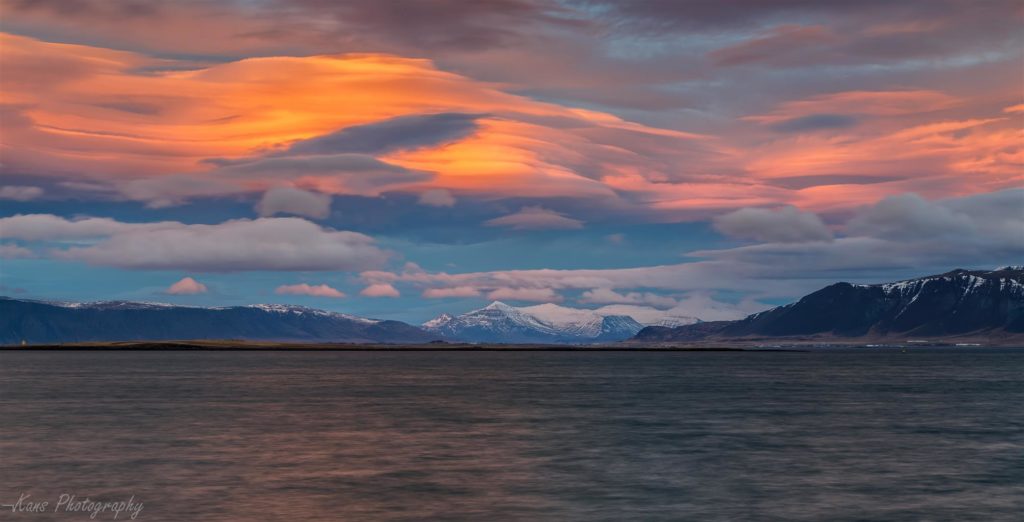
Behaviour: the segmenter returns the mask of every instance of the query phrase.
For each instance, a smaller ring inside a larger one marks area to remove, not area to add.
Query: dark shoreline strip
[[[89,351],[255,351],[296,352],[353,351],[378,352],[803,352],[807,350],[770,348],[758,349],[727,347],[589,347],[567,346],[416,346],[358,345],[310,346],[297,345],[267,346],[218,346],[169,343],[151,343],[129,344],[123,345],[47,345],[25,346],[0,346],[0,351],[20,351],[27,352],[56,351],[76,352]]]

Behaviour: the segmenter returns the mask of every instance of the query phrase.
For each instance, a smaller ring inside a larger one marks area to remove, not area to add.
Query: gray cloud
[[[780,132],[802,132],[829,129],[839,129],[851,127],[857,124],[857,119],[851,116],[839,114],[815,114],[806,116],[789,119],[774,123],[770,125],[770,129]]]
[[[262,218],[255,220],[236,220],[214,225],[179,225],[157,230],[128,230],[114,235],[91,246],[70,248],[56,252],[56,257],[118,268],[157,270],[178,270],[198,272],[226,272],[264,270],[295,271],[343,271],[362,270],[382,264],[389,255],[376,247],[372,238],[358,233],[326,229],[299,218]]]
[[[433,189],[425,191],[421,194],[418,200],[419,203],[424,205],[436,207],[453,207],[457,201],[450,191],[443,189]]]
[[[858,278],[884,279],[900,269],[909,275],[948,270],[956,267],[981,268],[1010,264],[1024,257],[1024,189],[1014,189],[976,196],[929,201],[912,194],[887,198],[863,210],[846,223],[846,236],[830,242],[794,243],[789,244],[769,243],[730,249],[694,252],[690,255],[757,268],[763,277],[779,278],[808,277],[814,274],[825,276],[838,274]]]
[[[754,208],[740,209],[718,217],[714,219],[714,228],[726,235],[743,239],[751,239],[762,242],[796,243],[811,241],[832,241],[833,234],[819,217],[813,213],[803,212],[793,207],[785,207],[777,210]]]
[[[1008,190],[980,194],[958,198],[953,198],[940,201],[939,204],[953,211],[970,215],[980,223],[994,225],[998,224],[1014,226],[1024,224],[1024,189],[1012,189]],[[1024,235],[1024,226],[1016,229]]]
[[[942,272],[958,267],[983,268],[1018,263],[1024,256],[1024,190],[1018,189],[989,194],[929,202],[915,196],[900,196],[865,209],[847,224],[848,235],[828,241],[783,242],[787,239],[826,238],[827,231],[816,216],[791,209],[776,212],[760,209],[740,214],[737,227],[747,236],[758,235],[767,242],[734,248],[692,251],[686,255],[700,260],[687,263],[618,269],[524,270],[454,273],[407,270],[399,273],[372,271],[361,274],[368,283],[405,283],[425,289],[459,288],[461,292],[489,292],[497,288],[537,289],[541,292],[583,290],[582,301],[639,301],[650,291],[718,292],[729,291],[744,295],[749,306],[756,306],[755,298],[794,298],[839,280],[869,283]],[[806,226],[805,235],[790,236],[794,227],[799,230]],[[706,319],[705,315],[695,306],[692,314]],[[759,221],[769,221],[768,226],[759,226]]]
[[[0,199],[7,199],[17,201],[28,201],[39,198],[44,192],[42,188],[34,186],[15,186],[10,185],[0,187]]]
[[[824,2],[817,0],[776,0],[769,2],[761,0],[732,0],[726,3],[712,0],[576,0],[575,4],[596,7],[603,17],[619,24],[649,30],[671,31],[680,29],[714,31],[731,28],[741,28],[786,20],[801,19],[819,20],[838,17],[871,16],[891,20],[925,12],[947,12],[951,10],[968,8],[978,3],[967,0],[913,0],[901,2],[893,2],[886,0],[835,0]],[[1005,10],[1011,2],[989,2]]]
[[[890,240],[926,242],[943,241],[966,248],[972,245],[983,245],[996,251],[1010,249],[1024,250],[1024,189],[1013,189],[967,197],[936,201],[928,201],[915,194],[888,197],[861,212],[847,224],[847,233],[851,235],[876,237]]]
[[[406,169],[363,154],[332,154],[328,155],[281,157],[262,157],[240,160],[209,160],[209,164],[220,165],[216,169],[200,174],[166,176],[136,179],[118,185],[117,189],[128,199],[148,202],[153,208],[180,204],[189,198],[233,195],[255,192],[254,186],[270,186],[295,183],[327,193],[375,196],[384,191],[433,179],[433,173]]]
[[[16,0],[10,3],[15,10],[50,10],[65,16],[85,16],[112,17],[116,19],[150,16],[158,14],[158,3],[141,0]]]
[[[90,217],[71,220],[51,214],[18,214],[18,215],[0,218],[0,238],[31,241],[73,240],[104,237],[131,230],[155,230],[168,226],[168,222],[134,223],[124,223],[108,218],[100,218]]]
[[[594,304],[612,304],[649,305],[653,307],[670,308],[677,304],[677,300],[673,298],[650,292],[634,292],[620,293],[608,288],[596,288],[584,292],[577,301],[581,303]]]
[[[278,214],[289,214],[322,219],[327,217],[330,213],[331,199],[329,195],[287,187],[278,187],[267,191],[255,207],[260,216],[272,216]]]
[[[727,66],[758,62],[777,61],[781,57],[799,56],[821,45],[833,42],[836,37],[829,30],[819,26],[794,26],[788,25],[775,28],[769,35],[744,41],[738,44],[713,51],[709,55],[716,65],[722,65]]]
[[[765,180],[766,184],[785,188],[795,190],[821,185],[832,185],[851,184],[858,185],[882,183],[903,179],[896,176],[869,176],[853,174],[824,174],[822,175],[815,175],[793,176],[774,178]]]
[[[277,155],[309,155],[346,153],[379,154],[394,151],[434,146],[459,140],[477,130],[477,121],[483,115],[458,113],[440,113],[435,114],[404,116],[373,123],[348,127],[330,134],[296,142],[290,146],[288,150]]]
[[[374,0],[350,0],[343,2],[325,2],[321,0],[299,0],[288,3],[301,5],[313,12],[332,17],[342,26],[368,39],[383,36],[414,48],[487,48],[518,43],[529,27],[545,24],[569,25],[574,21],[562,15],[564,10],[555,3],[539,0],[479,0],[468,2],[460,0],[438,0],[427,2],[416,0],[392,0],[385,2]]]
[[[770,308],[770,306],[751,299],[745,299],[735,303],[719,301],[708,292],[694,292],[679,300],[671,308],[661,309],[649,306],[622,304],[607,305],[597,309],[597,313],[606,314],[628,315],[640,322],[647,324],[657,324],[666,320],[671,324],[673,319],[698,318],[705,321],[727,320],[740,319],[750,314]]]
[[[850,221],[846,230],[851,235],[876,237],[895,240],[918,240],[937,237],[962,236],[974,232],[974,220],[967,214],[954,212],[940,204],[927,201],[914,193],[886,198],[874,205]]]
[[[89,240],[87,245],[51,249],[49,256],[120,268],[155,270],[178,270],[196,272],[224,272],[266,270],[297,271],[342,271],[363,270],[380,266],[390,255],[377,247],[373,238],[359,233],[329,229],[299,218],[262,218],[254,220],[235,220],[209,225],[174,222],[142,223],[127,223],[105,218],[70,220],[51,215],[31,214],[0,219],[0,237],[30,241]]]

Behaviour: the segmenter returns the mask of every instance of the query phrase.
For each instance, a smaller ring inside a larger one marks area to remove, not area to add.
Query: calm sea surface
[[[137,520],[199,521],[324,520],[880,520],[1024,520],[1024,350],[898,353],[644,353],[103,352],[0,352],[0,504],[14,503],[23,492],[54,507],[62,493],[108,501],[134,499],[145,504]],[[14,514],[0,507],[0,520],[89,520],[89,513]],[[113,520],[108,512],[94,520]]]

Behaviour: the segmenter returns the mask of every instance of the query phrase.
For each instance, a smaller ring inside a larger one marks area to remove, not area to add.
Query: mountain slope
[[[872,285],[834,284],[806,296],[797,302],[755,314],[738,321],[726,321],[673,328],[646,327],[634,339],[640,341],[685,341],[713,338],[826,336],[850,337],[925,336],[955,336],[975,334],[1011,334],[1024,333],[1024,267],[1012,266],[989,271],[972,271],[959,269],[943,274],[892,283]]]
[[[629,338],[642,329],[643,325],[628,316],[616,315],[604,315],[592,310],[568,308],[553,304],[545,304],[519,308],[496,301],[487,306],[455,317],[445,314],[423,324],[423,328],[449,339],[472,342],[541,343],[576,343],[617,341]]]
[[[23,340],[33,344],[96,341],[194,339],[229,339],[293,341],[356,342],[427,342],[437,337],[416,327],[397,321],[380,321],[298,306],[278,305],[260,305],[218,308],[204,308],[118,301],[89,303],[57,303],[23,300],[0,297],[0,344],[18,344]]]

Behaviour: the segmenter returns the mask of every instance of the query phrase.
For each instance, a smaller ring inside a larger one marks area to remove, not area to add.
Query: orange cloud
[[[703,218],[722,209],[785,204],[818,210],[867,204],[889,195],[912,191],[935,197],[995,190],[1021,184],[1021,131],[1005,112],[959,116],[948,111],[965,109],[966,100],[934,90],[848,91],[786,102],[767,113],[744,118],[753,133],[719,137],[651,127],[597,111],[561,106],[503,92],[502,87],[438,69],[431,61],[380,54],[253,58],[181,70],[182,62],[88,46],[51,43],[19,36],[0,35],[3,135],[0,147],[6,171],[105,185],[124,196],[157,206],[177,204],[191,197],[255,193],[285,187],[325,193],[373,196],[389,191],[447,194],[451,203],[463,197],[566,197],[599,200],[610,208],[644,207],[663,220]],[[405,147],[330,151],[331,140],[339,131],[383,124],[401,117],[454,114],[472,119],[472,128],[441,142]],[[828,132],[775,132],[773,124],[823,114],[857,116],[852,120],[814,121]]]
[[[286,285],[278,286],[275,290],[275,294],[286,295],[305,295],[317,297],[342,298],[347,297],[344,293],[336,289],[325,284],[314,285],[310,285],[306,283]]]
[[[286,166],[276,165],[277,178],[236,163],[212,167],[209,158],[250,159],[276,154],[297,141],[407,115],[453,112],[480,114],[477,132],[454,143],[381,155],[381,168],[371,169],[370,177],[391,166],[435,174],[432,182],[425,182],[422,176],[389,184],[388,189],[438,189],[503,196],[615,197],[615,192],[597,179],[603,172],[638,167],[654,176],[671,177],[678,164],[700,164],[715,151],[703,136],[637,125],[611,115],[544,103],[502,92],[497,87],[436,69],[430,61],[372,54],[328,56],[252,58],[194,70],[169,70],[167,62],[131,53],[52,43],[4,34],[4,67],[21,73],[5,85],[5,105],[19,120],[4,137],[4,150],[11,166],[24,171],[101,179],[117,178],[134,180],[175,176],[176,182],[136,183],[125,189],[130,197],[158,199],[171,204],[176,190],[181,196],[261,191],[276,185],[291,184],[330,193],[375,194],[381,189],[353,186],[351,178],[331,177],[330,166],[310,174],[308,161],[292,176]],[[55,66],[34,67],[40,61],[74,72],[67,80],[50,82]],[[648,152],[668,154],[668,158],[647,156]],[[207,179],[177,178],[212,174]]]
[[[960,118],[946,110],[961,107],[964,102],[948,95],[933,91],[866,92],[853,91],[786,103],[767,115],[745,118],[760,123],[774,123],[815,114],[856,114],[864,117],[856,126],[790,135],[777,135],[749,151],[746,165],[751,182],[794,188],[780,195],[789,203],[807,209],[822,210],[864,205],[891,195],[912,192],[935,198],[1000,190],[1020,185],[1024,180],[1020,169],[1024,131],[1000,113],[987,118]]]

